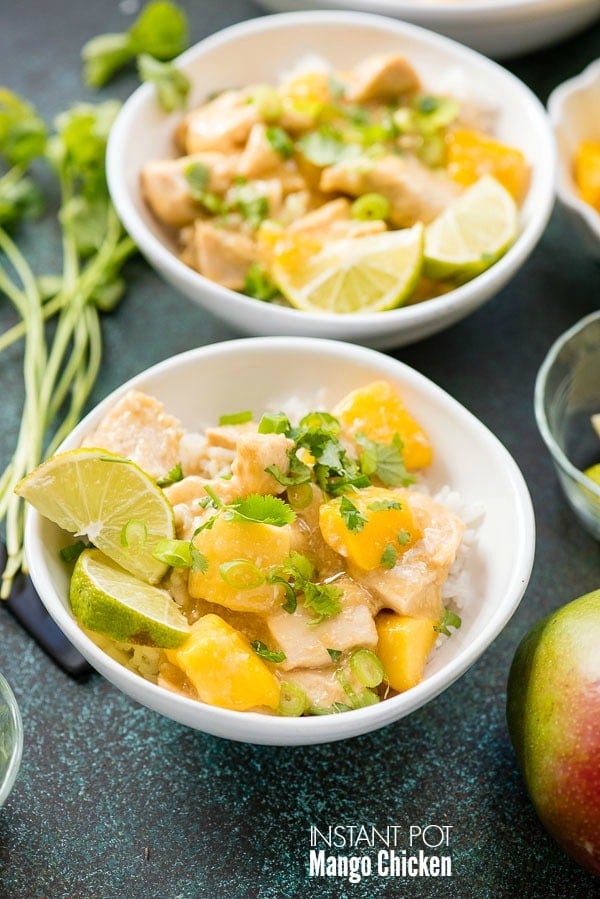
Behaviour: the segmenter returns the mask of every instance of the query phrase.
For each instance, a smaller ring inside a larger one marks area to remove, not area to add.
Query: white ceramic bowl
[[[276,82],[280,75],[310,52],[329,60],[334,67],[347,67],[373,52],[404,51],[428,86],[466,78],[469,93],[497,111],[496,133],[501,140],[521,148],[532,165],[532,182],[520,216],[520,235],[501,261],[470,282],[436,299],[381,313],[348,315],[312,314],[248,298],[209,281],[176,258],[173,242],[152,216],[140,195],[139,172],[147,161],[173,156],[172,134],[180,116],[161,113],[152,86],[143,84],[125,103],[111,131],[107,157],[108,180],[112,198],[124,224],[152,266],[176,288],[243,334],[322,336],[384,348],[407,344],[442,330],[475,310],[502,288],[525,262],[544,230],[554,202],[555,147],[545,110],[526,86],[495,63],[447,39],[396,20],[350,12],[309,12],[267,16],[231,27],[199,43],[180,58],[179,65],[192,79],[191,107],[202,102],[211,92],[256,81]]]
[[[310,8],[345,8],[392,16],[431,29],[468,45],[482,53],[497,58],[507,58],[535,50],[566,38],[581,30],[600,16],[600,9],[597,0],[303,0],[260,0],[262,6],[269,10],[280,12]]]
[[[293,395],[309,402],[319,395],[324,405],[332,404],[351,389],[382,377],[396,385],[438,449],[428,480],[434,490],[447,483],[461,492],[464,501],[482,503],[486,509],[478,544],[468,562],[475,593],[472,604],[462,612],[463,626],[437,650],[427,667],[425,679],[412,690],[371,707],[336,715],[295,719],[231,711],[209,706],[173,693],[142,679],[107,656],[82,632],[70,613],[68,601],[68,575],[57,553],[66,536],[34,511],[29,514],[26,529],[26,554],[34,584],[50,614],[71,641],[100,673],[135,700],[186,725],[218,736],[260,744],[311,744],[343,739],[380,728],[421,707],[460,677],[486,649],[514,612],[528,583],[534,554],[534,520],[530,498],[522,476],[508,452],[480,422],[433,383],[400,362],[371,350],[334,341],[292,338],[259,338],[230,341],[190,351],[148,369],[105,399],[70,435],[61,448],[74,448],[122,393],[134,385],[158,397],[187,427],[198,428],[216,421],[224,409],[276,409]]]
[[[600,214],[579,196],[573,175],[573,163],[578,146],[585,140],[600,141],[600,58],[592,63],[579,75],[558,86],[551,94],[548,100],[548,109],[556,138],[558,153],[557,182],[556,187],[559,199],[571,216],[574,224],[583,237],[594,256],[600,260]]]

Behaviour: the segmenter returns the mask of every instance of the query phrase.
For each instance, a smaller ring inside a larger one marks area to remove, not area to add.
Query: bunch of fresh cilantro
[[[0,293],[13,305],[19,320],[0,336],[0,353],[16,341],[24,340],[23,367],[24,400],[20,430],[11,459],[0,476],[0,521],[6,520],[7,565],[2,577],[1,598],[8,597],[13,578],[23,565],[23,503],[14,493],[14,486],[46,456],[50,455],[80,418],[98,374],[102,355],[101,313],[112,310],[124,294],[123,265],[137,248],[120,223],[109,197],[105,173],[105,154],[110,129],[119,109],[119,102],[79,103],[59,115],[49,128],[31,104],[5,87],[0,87],[0,174]],[[167,110],[184,105],[189,86],[186,78],[170,61],[186,48],[188,33],[186,16],[174,3],[156,0],[146,5],[128,31],[120,35],[102,35],[89,41],[82,50],[85,82],[92,87],[102,87],[121,67],[136,60],[141,78],[155,83],[159,101]],[[35,274],[18,245],[18,229],[41,213],[45,201],[32,173],[38,164],[47,164],[57,180],[61,198],[57,218],[62,244],[61,272],[43,278]]]

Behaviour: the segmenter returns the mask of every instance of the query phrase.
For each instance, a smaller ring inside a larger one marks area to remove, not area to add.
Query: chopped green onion
[[[288,486],[287,495],[288,501],[291,507],[296,510],[301,510],[307,508],[311,503],[313,499],[313,490],[310,483],[305,483],[301,484]]]
[[[244,410],[236,413],[221,415],[218,421],[219,426],[234,425],[247,423],[252,421],[253,415],[252,411],[248,410]]]
[[[367,193],[359,197],[352,203],[351,210],[351,214],[353,218],[366,221],[375,220],[386,220],[390,213],[390,201],[384,196],[377,193]]]
[[[245,277],[243,292],[247,295],[264,302],[269,302],[276,298],[280,293],[279,289],[271,279],[266,269],[259,263],[255,261],[250,264]]]
[[[82,551],[86,548],[86,544],[83,541],[79,540],[74,543],[69,544],[61,548],[59,552],[60,557],[63,561],[68,562],[73,561],[78,558]]]
[[[259,422],[258,428],[258,432],[262,434],[274,433],[278,434],[281,433],[285,434],[289,431],[290,425],[288,417],[283,412],[273,413],[266,413],[263,414]]]
[[[407,545],[410,541],[411,537],[409,531],[403,530],[398,533],[397,538],[400,545],[403,546]]]
[[[358,697],[349,680],[344,670],[340,667],[335,673],[336,678],[351,702],[351,707],[353,708],[357,707]]]
[[[270,662],[277,663],[285,661],[286,657],[285,653],[282,651],[270,650],[262,641],[256,640],[251,642],[251,647],[258,656]]]
[[[327,648],[327,651],[330,657],[333,662],[337,662],[341,658],[342,650],[338,650],[330,648]]]
[[[291,137],[283,128],[274,125],[266,127],[266,135],[269,142],[274,151],[278,153],[283,159],[288,159],[293,155],[294,149],[294,143]]]
[[[371,690],[366,688],[357,698],[357,702],[354,708],[360,708],[369,706],[375,704],[379,703],[380,699],[378,695]]]
[[[192,564],[192,560],[191,545],[189,541],[173,539],[165,539],[158,541],[153,552],[153,556],[157,559],[172,567],[181,568],[190,568]]]
[[[385,676],[385,671],[383,665],[377,655],[371,650],[365,648],[361,648],[353,652],[349,659],[349,664],[353,674],[360,683],[364,686],[370,688],[378,686],[383,680]]]
[[[137,519],[130,519],[122,528],[120,536],[120,542],[123,547],[132,547],[142,545],[147,539],[148,535],[147,528],[144,522]]]
[[[256,105],[260,116],[266,122],[275,122],[280,118],[283,112],[283,104],[280,96],[275,87],[267,85],[258,86],[248,101]]]
[[[279,715],[287,717],[299,717],[303,715],[308,707],[308,699],[304,691],[294,684],[290,682],[285,681],[281,683],[280,700],[278,710]]]
[[[265,573],[258,568],[255,564],[248,560],[244,559],[237,559],[221,564],[219,567],[220,575],[227,585],[239,590],[247,590],[254,589],[265,583],[266,578]]]

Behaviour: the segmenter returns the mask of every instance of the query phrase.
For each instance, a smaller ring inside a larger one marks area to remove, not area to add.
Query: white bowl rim
[[[184,720],[176,714],[194,711],[199,724],[189,725],[205,732],[244,742],[280,745],[305,745],[343,739],[381,728],[412,712],[441,693],[459,678],[479,657],[498,635],[516,610],[526,589],[533,565],[535,548],[535,519],[530,495],[522,473],[506,448],[488,428],[456,400],[425,376],[400,361],[368,348],[321,338],[277,337],[253,337],[226,341],[186,351],[156,364],[130,379],[110,394],[89,413],[66,440],[85,431],[88,420],[107,410],[117,397],[146,379],[183,364],[195,357],[226,353],[233,355],[246,348],[262,354],[272,349],[321,350],[343,361],[374,363],[382,373],[387,370],[396,378],[399,374],[410,383],[426,390],[461,420],[478,429],[487,442],[501,458],[515,498],[516,526],[522,535],[512,567],[506,593],[510,601],[498,607],[469,644],[462,648],[458,656],[409,691],[370,707],[338,715],[314,716],[300,719],[271,716],[253,712],[238,712],[207,705],[168,691],[143,679],[108,656],[80,629],[48,577],[42,554],[34,555],[31,548],[39,542],[36,532],[42,517],[34,510],[29,508],[26,523],[25,544],[27,561],[32,579],[48,612],[65,634],[96,669],[113,682],[109,672],[117,672],[117,682],[127,683],[126,693],[153,709],[152,696],[168,693],[174,720]],[[243,737],[234,734],[241,715],[246,719],[248,735]],[[250,736],[254,731],[261,736]]]
[[[415,35],[441,50],[449,50],[466,64],[470,60],[495,72],[516,88],[529,108],[538,128],[547,134],[535,166],[546,170],[542,181],[550,186],[544,196],[539,196],[516,240],[500,260],[474,279],[442,295],[423,302],[377,313],[357,313],[341,316],[335,313],[312,313],[273,304],[262,308],[273,324],[281,329],[303,322],[306,327],[343,327],[348,339],[360,340],[369,325],[375,325],[383,331],[402,331],[403,327],[420,326],[441,317],[445,319],[457,309],[470,310],[481,304],[480,295],[491,296],[519,269],[537,243],[549,220],[555,202],[556,150],[551,128],[543,105],[530,89],[512,73],[484,55],[449,38],[413,24],[371,13],[335,10],[311,10],[262,16],[231,25],[203,39],[178,57],[177,65],[184,68],[205,51],[210,50],[236,37],[295,24],[355,24],[389,29],[405,36]],[[185,264],[148,229],[139,216],[127,190],[121,161],[124,157],[129,123],[144,105],[154,101],[154,87],[143,83],[126,100],[111,130],[107,150],[107,178],[113,202],[124,225],[143,253],[155,257],[159,268],[197,292],[205,289],[231,308],[230,321],[235,321],[237,311],[259,311],[258,301],[209,280]]]
[[[550,347],[538,371],[536,378],[534,392],[534,410],[539,431],[556,465],[583,488],[600,498],[600,485],[590,479],[571,462],[555,439],[549,426],[545,412],[545,391],[547,378],[557,356],[566,344],[589,325],[594,322],[600,320],[600,309],[582,318],[558,337]]]
[[[507,13],[512,13],[510,19],[529,17],[534,12],[556,13],[582,6],[592,5],[596,0],[425,0],[424,4],[422,0],[360,0],[364,12],[379,11],[384,15],[418,14],[421,22],[427,21],[433,25],[473,21],[477,17],[478,22],[485,19],[505,21]],[[326,0],[340,8],[345,8],[344,0]]]
[[[577,93],[583,93],[597,82],[600,82],[600,57],[589,64],[582,72],[558,85],[551,93],[548,98],[547,107],[555,133],[561,127],[564,105],[570,97]],[[556,179],[556,190],[561,201],[584,219],[591,230],[600,238],[600,213],[576,193],[565,175],[567,164],[559,152]]]

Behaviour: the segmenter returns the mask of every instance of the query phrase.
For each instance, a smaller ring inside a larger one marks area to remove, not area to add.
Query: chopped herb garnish
[[[254,589],[262,585],[266,579],[265,573],[255,564],[249,560],[245,559],[236,559],[221,564],[219,567],[219,572],[223,580],[231,587],[237,590],[247,590]]]
[[[258,432],[262,434],[274,433],[277,434],[287,434],[290,429],[290,421],[284,413],[280,412],[278,413],[264,413],[261,418],[258,425]]]
[[[81,539],[73,543],[66,545],[59,550],[59,556],[63,561],[68,562],[76,560],[86,547],[87,545]]]
[[[205,194],[210,178],[210,170],[207,165],[199,162],[188,164],[184,171],[184,175],[192,196],[192,198],[201,202]]]
[[[402,456],[403,444],[398,434],[395,434],[391,443],[387,445],[370,440],[364,433],[358,432],[355,436],[356,440],[363,449],[360,458],[360,464],[363,474],[374,475],[386,486],[392,486],[407,485],[414,482],[415,478],[406,469]]]
[[[158,479],[156,482],[159,487],[166,487],[183,479],[183,472],[181,462],[179,462],[174,466],[172,467],[164,477]]]
[[[169,539],[164,539],[157,542],[152,555],[157,559],[172,567],[179,568],[190,568],[192,564],[191,543],[185,540]]]
[[[251,410],[246,410],[235,413],[222,415],[218,421],[219,426],[233,425],[237,425],[251,422],[253,418],[253,414]]]
[[[451,635],[450,628],[459,629],[462,623],[460,616],[448,608],[444,608],[442,617],[439,623],[433,626],[433,629],[438,632],[447,636]]]
[[[165,111],[170,112],[185,107],[191,86],[188,76],[171,61],[163,62],[148,54],[144,53],[139,55],[137,59],[138,74],[142,81],[154,84],[159,103]]]
[[[269,142],[274,151],[278,153],[282,158],[287,159],[293,155],[294,149],[294,144],[292,139],[288,133],[282,128],[278,126],[272,125],[266,127],[266,135]]]
[[[339,661],[342,655],[342,650],[333,649],[331,648],[327,648],[327,651],[332,661],[335,662]]]
[[[120,534],[120,542],[123,547],[133,548],[146,542],[148,535],[147,527],[145,523],[138,519],[130,519],[123,527]]]
[[[215,508],[220,509],[224,508],[224,504],[220,497],[218,496],[212,488],[207,485],[204,485],[205,492],[207,493]]]
[[[376,512],[381,511],[398,510],[402,509],[402,504],[398,500],[386,499],[381,500],[374,500],[367,505],[368,510]]]
[[[204,573],[208,570],[208,559],[190,542],[191,563],[190,567],[192,571]]]
[[[398,556],[398,552],[395,547],[391,544],[387,544],[381,557],[380,563],[383,568],[391,569],[395,566]]]
[[[358,681],[364,686],[369,688],[373,688],[381,684],[385,676],[385,671],[382,663],[376,653],[369,649],[365,648],[361,648],[354,651],[349,658],[349,665],[352,672]]]
[[[405,530],[403,530],[398,533],[397,538],[400,545],[403,546],[407,545],[410,542],[411,536],[409,532]]]
[[[311,468],[299,459],[295,453],[294,449],[289,455],[289,467],[287,475],[276,465],[269,466],[264,470],[269,473],[283,486],[295,486],[310,482],[312,477],[312,472]]]
[[[316,166],[323,167],[330,166],[342,161],[358,158],[361,152],[360,146],[346,142],[341,134],[328,126],[322,126],[319,130],[310,132],[299,139],[298,146],[305,158]]]
[[[311,582],[307,582],[304,587],[304,606],[312,610],[316,613],[316,617],[310,623],[314,625],[320,624],[324,620],[340,613],[342,609],[340,600],[343,594],[342,589],[331,584],[315,584]]]
[[[368,520],[352,502],[346,496],[342,496],[339,509],[341,517],[349,531],[356,533],[363,530]]]
[[[286,654],[282,651],[270,650],[262,641],[256,640],[251,642],[251,647],[256,654],[267,661],[274,663],[283,662],[286,658]]]
[[[295,520],[296,515],[289,505],[279,498],[271,495],[251,494],[245,498],[241,498],[228,506],[224,514],[233,518],[247,521],[264,523],[280,527],[291,523]]]
[[[271,279],[265,268],[259,262],[253,262],[250,265],[246,274],[243,290],[245,294],[251,297],[264,302],[269,302],[280,295],[279,289]]]

